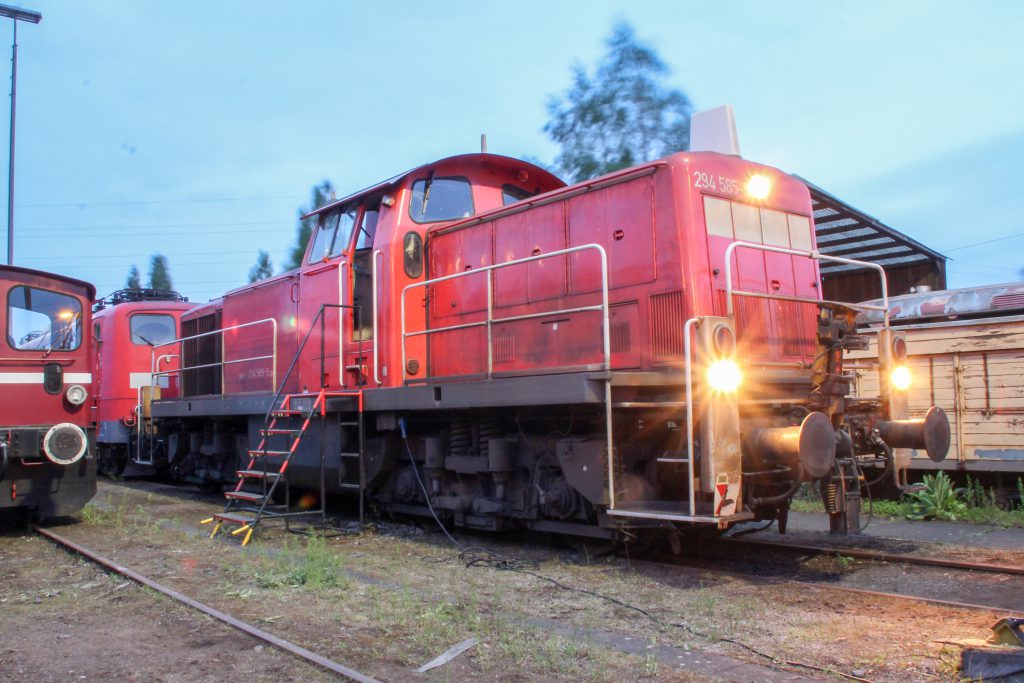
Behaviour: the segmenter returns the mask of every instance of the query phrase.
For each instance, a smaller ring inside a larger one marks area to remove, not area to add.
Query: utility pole
[[[13,265],[14,255],[14,197],[15,175],[15,135],[17,84],[17,29],[19,20],[37,24],[41,21],[42,17],[40,13],[8,5],[0,4],[0,16],[13,19],[12,66],[10,116],[9,165],[8,200],[8,220],[7,265]]]

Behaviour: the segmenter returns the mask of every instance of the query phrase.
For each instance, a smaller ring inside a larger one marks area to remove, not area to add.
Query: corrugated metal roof
[[[1024,283],[1015,282],[1003,284],[947,290],[930,291],[889,297],[890,322],[954,319],[961,317],[976,317],[982,315],[1000,315],[1017,314],[1024,310]],[[859,316],[862,323],[881,323],[882,313],[877,311],[866,311]],[[880,305],[881,299],[864,303]]]
[[[900,266],[923,261],[947,261],[946,257],[844,202],[833,195],[803,178],[795,176],[808,187],[811,196],[818,249],[823,254],[876,263],[883,266]],[[820,269],[823,275],[860,270],[858,266],[831,263],[821,260]]]

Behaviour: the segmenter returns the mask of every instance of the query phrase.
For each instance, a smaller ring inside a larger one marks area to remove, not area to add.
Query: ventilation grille
[[[814,352],[814,342],[816,338],[817,322],[817,305],[799,302],[780,301],[776,311],[783,356],[810,357]]]
[[[650,307],[652,350],[654,357],[682,356],[684,351],[683,344],[683,326],[685,322],[683,307],[683,291],[666,293],[650,296]]]
[[[992,307],[996,309],[1000,309],[1019,308],[1024,307],[1024,293],[1015,293],[1011,294],[1005,294],[992,297]]]
[[[498,363],[512,362],[515,358],[515,337],[509,334],[497,335],[494,339],[493,358],[493,362]]]
[[[182,388],[184,396],[197,396],[221,394],[221,335],[213,334],[182,342]],[[190,337],[214,331],[221,328],[221,312],[205,316],[181,322],[182,337]]]
[[[628,352],[631,348],[631,336],[630,325],[628,321],[616,322],[611,323],[609,332],[610,334],[611,352],[615,353],[621,353]]]

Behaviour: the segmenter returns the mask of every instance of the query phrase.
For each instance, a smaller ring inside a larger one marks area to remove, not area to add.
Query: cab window
[[[378,209],[374,208],[366,208],[363,213],[359,228],[355,246],[356,250],[368,249],[372,247],[379,215]]]
[[[428,177],[417,180],[413,183],[410,207],[410,216],[416,223],[422,223],[452,220],[473,215],[474,209],[470,182],[465,177],[435,177],[433,173]]]
[[[344,252],[349,242],[357,213],[356,207],[350,206],[320,216],[309,257],[308,263],[313,264],[339,255]]]
[[[129,320],[130,324],[131,342],[136,345],[157,346],[172,341],[176,338],[176,328],[174,316],[163,314],[136,314],[131,316]]]
[[[16,286],[11,289],[8,296],[7,325],[6,335],[9,346],[17,350],[72,351],[80,347],[82,334],[82,307],[78,299],[61,293],[24,286]]]
[[[535,195],[536,193],[528,191],[514,185],[508,184],[502,185],[502,197],[503,205],[508,205],[516,203]]]

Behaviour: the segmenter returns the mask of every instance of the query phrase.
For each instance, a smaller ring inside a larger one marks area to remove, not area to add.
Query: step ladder
[[[315,509],[291,510],[291,486],[287,476],[288,467],[311,423],[318,417],[322,428],[326,425],[327,401],[329,397],[358,397],[357,409],[340,413],[344,449],[341,453],[340,487],[359,490],[359,529],[363,524],[364,502],[364,483],[363,452],[364,428],[361,391],[329,391],[322,389],[316,394],[286,394],[278,407],[270,411],[264,428],[260,430],[261,440],[257,448],[248,451],[248,465],[237,472],[238,482],[233,489],[225,492],[226,504],[222,512],[202,520],[202,524],[215,524],[209,538],[214,538],[223,527],[232,527],[231,536],[244,534],[242,545],[246,547],[260,521],[283,518],[287,529],[292,518],[320,515],[322,524],[326,519],[326,475],[325,440],[321,438],[319,507]],[[274,503],[274,494],[282,492],[284,502]],[[307,409],[302,407],[309,400],[313,400]],[[297,427],[291,426],[299,420],[302,424]]]

